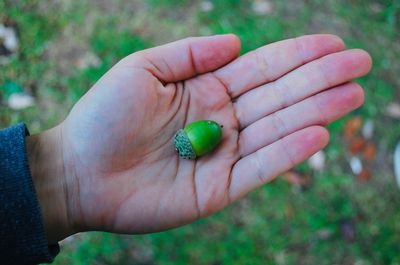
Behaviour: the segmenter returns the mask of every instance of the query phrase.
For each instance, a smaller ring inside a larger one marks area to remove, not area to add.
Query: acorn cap
[[[194,159],[197,157],[192,145],[186,133],[183,129],[179,129],[181,130],[178,130],[174,137],[174,142],[175,148],[179,155],[181,157],[185,159]]]

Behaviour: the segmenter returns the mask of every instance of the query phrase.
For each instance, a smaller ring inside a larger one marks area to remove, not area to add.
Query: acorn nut
[[[222,135],[221,125],[220,125],[214,121],[208,120],[200,120],[192,123],[188,125],[183,129],[178,130],[174,137],[174,142],[175,148],[181,157],[185,159],[195,159],[200,156],[204,155],[214,150],[221,141]]]

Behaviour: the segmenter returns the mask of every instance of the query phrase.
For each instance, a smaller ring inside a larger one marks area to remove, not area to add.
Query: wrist
[[[37,135],[29,136],[26,139],[26,145],[30,169],[32,178],[35,188],[40,206],[46,235],[49,244],[54,244],[74,233],[73,228],[69,219],[68,208],[68,202],[67,193],[69,184],[66,180],[64,166],[62,147],[62,136],[60,126],[59,126]]]

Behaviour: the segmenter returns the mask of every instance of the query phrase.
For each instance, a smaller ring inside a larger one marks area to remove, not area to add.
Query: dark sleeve
[[[53,246],[49,246],[46,239],[44,229],[41,212],[35,190],[30,173],[25,144],[25,137],[29,134],[24,124],[19,124],[10,128],[0,130],[0,264],[35,264],[45,262],[52,262],[54,257],[59,251],[58,245]]]

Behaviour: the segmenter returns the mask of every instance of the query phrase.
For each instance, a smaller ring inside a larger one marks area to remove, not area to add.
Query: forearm
[[[27,152],[32,179],[34,184],[42,212],[44,225],[47,239],[49,244],[53,244],[74,233],[70,220],[68,212],[67,197],[68,187],[64,172],[64,166],[62,150],[62,135],[59,126],[37,135],[27,137],[26,142]]]

